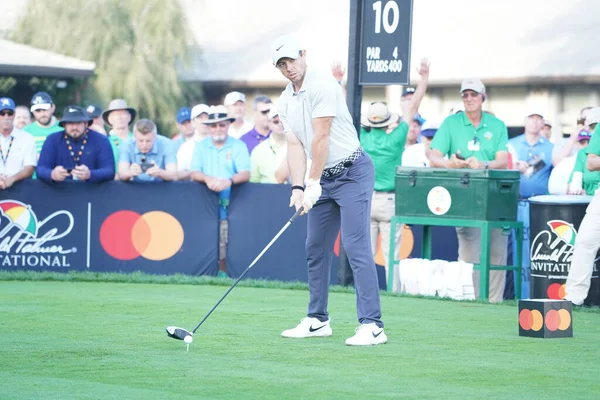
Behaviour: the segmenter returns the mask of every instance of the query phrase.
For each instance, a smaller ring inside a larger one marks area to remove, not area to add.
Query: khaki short
[[[228,221],[226,220],[221,220],[220,222],[219,245],[219,260],[223,260],[226,258],[226,254],[228,239]]]

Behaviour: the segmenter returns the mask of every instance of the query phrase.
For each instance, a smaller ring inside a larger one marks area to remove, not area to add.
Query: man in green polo
[[[587,208],[586,213],[579,227],[575,242],[572,260],[565,287],[566,295],[565,299],[570,301],[576,305],[582,305],[588,294],[591,284],[592,275],[597,254],[600,247],[600,207],[600,189],[597,189],[591,202]],[[589,171],[600,171],[600,124],[597,125],[587,148],[584,150],[587,154],[586,166]]]
[[[508,157],[507,145],[508,141],[508,133],[505,123],[492,115],[483,111],[482,106],[486,96],[485,85],[478,79],[467,79],[462,82],[460,93],[465,107],[464,112],[448,116],[439,128],[431,144],[431,152],[430,159],[431,167],[463,169],[506,169]],[[461,261],[476,264],[480,264],[480,247],[481,233],[479,228],[471,228],[459,227],[457,231],[459,246],[458,256]],[[508,236],[503,235],[500,229],[492,229],[492,245],[490,251],[491,265],[506,265],[507,255]],[[489,281],[489,301],[494,302],[499,302],[503,300],[506,272],[502,270],[491,270]],[[479,297],[479,271],[473,271],[473,277],[475,296]],[[443,156],[449,156],[446,161]]]
[[[401,163],[409,129],[409,123],[413,121],[426,91],[429,77],[429,61],[422,59],[419,71],[421,79],[414,94],[409,102],[403,102],[403,120],[398,124],[399,116],[395,113],[390,113],[386,104],[382,102],[376,102],[371,104],[366,115],[361,116],[361,124],[360,143],[364,150],[372,158],[375,170],[375,180],[371,211],[371,240],[373,256],[377,250],[378,238],[380,234],[385,263],[386,273],[388,268],[391,219],[394,215],[395,209],[395,170]],[[396,252],[399,250],[401,229],[397,229],[395,238]]]
[[[130,124],[134,121],[137,114],[136,110],[128,106],[127,102],[123,99],[113,99],[109,104],[108,108],[102,113],[102,117],[105,123],[111,127],[108,136],[115,159],[115,164],[118,172],[119,149],[122,142],[130,138],[133,138],[133,133],[129,130]]]

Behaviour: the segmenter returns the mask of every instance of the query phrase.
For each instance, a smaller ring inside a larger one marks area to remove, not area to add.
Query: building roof
[[[479,77],[489,84],[497,83],[512,84],[540,82],[600,82],[600,54],[588,45],[596,41],[597,17],[600,13],[600,2],[596,0],[505,0],[501,2],[474,0],[414,0],[411,64],[416,65],[422,56],[428,57],[432,64],[430,83],[441,85],[455,84],[465,77]],[[182,73],[184,79],[190,81],[245,83],[251,85],[280,86],[284,80],[271,64],[269,57],[269,47],[274,38],[283,33],[295,34],[305,45],[309,64],[325,67],[335,60],[346,62],[349,43],[349,0],[304,0],[300,2],[283,2],[279,0],[263,0],[256,2],[233,0],[207,1],[201,0],[180,0],[186,10],[194,36],[203,52],[195,54],[192,66]],[[418,78],[413,68],[410,76]]]
[[[24,75],[47,76],[60,78],[75,77],[81,77],[93,75],[95,67],[95,63],[81,60],[44,50],[16,43],[8,40],[0,39],[0,75]]]

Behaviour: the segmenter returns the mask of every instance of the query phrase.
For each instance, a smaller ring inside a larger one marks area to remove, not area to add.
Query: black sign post
[[[359,80],[359,84],[373,86],[396,85],[408,85],[410,80],[410,62],[412,27],[413,0],[363,0],[362,30],[361,35]]]

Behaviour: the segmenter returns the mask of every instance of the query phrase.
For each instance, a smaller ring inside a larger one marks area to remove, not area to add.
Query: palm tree
[[[172,133],[174,115],[185,100],[185,94],[178,77],[176,65],[187,65],[190,47],[194,45],[185,15],[178,1],[159,0],[29,0],[26,11],[10,35],[11,40],[86,60],[94,61],[96,65],[96,75],[92,82],[93,93],[87,96],[98,98],[106,105],[110,99],[123,97],[140,111],[141,116],[157,120],[164,131],[168,128]]]

